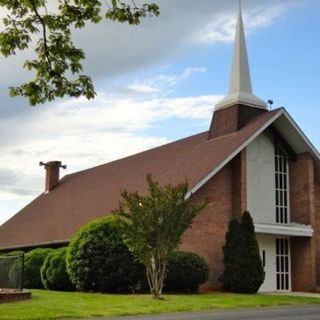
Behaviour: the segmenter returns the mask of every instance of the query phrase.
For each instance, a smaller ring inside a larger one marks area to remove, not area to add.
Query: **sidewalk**
[[[262,293],[264,294],[271,295],[275,295],[292,296],[309,297],[316,298],[320,298],[320,293],[316,293],[300,292],[272,292],[268,293]]]
[[[222,311],[206,311],[186,312],[171,314],[147,315],[136,316],[101,318],[88,318],[91,320],[236,320],[255,320],[259,319],[270,320],[319,320],[320,306],[295,306],[273,307],[268,307],[256,309],[245,309]]]

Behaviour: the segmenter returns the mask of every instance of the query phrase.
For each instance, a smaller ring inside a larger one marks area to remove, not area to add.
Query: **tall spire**
[[[229,93],[244,92],[251,93],[252,95],[252,90],[250,74],[247,52],[246,45],[243,23],[241,5],[239,0],[239,5],[238,12],[236,28],[235,42],[233,56],[233,61],[231,77],[230,82]]]
[[[268,106],[266,103],[254,95],[253,96],[252,90],[250,74],[246,44],[243,23],[241,6],[241,2],[239,1],[238,15],[237,18],[235,39],[233,57],[232,69],[230,81],[229,94],[221,101],[217,104],[215,108],[216,110],[224,108],[236,104],[242,104],[264,109]]]

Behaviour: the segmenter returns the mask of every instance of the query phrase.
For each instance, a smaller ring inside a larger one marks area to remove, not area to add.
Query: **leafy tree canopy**
[[[161,298],[167,263],[170,255],[180,242],[183,234],[187,228],[189,228],[193,220],[200,212],[204,207],[206,203],[193,203],[191,198],[186,198],[188,187],[187,183],[182,183],[175,186],[169,185],[162,187],[148,175],[147,177],[148,189],[148,193],[145,197],[137,193],[130,193],[127,191],[122,192],[122,201],[119,208],[114,213],[120,216],[122,229],[124,240],[129,249],[133,254],[146,268],[148,282],[151,292],[155,298]]]
[[[8,13],[2,20],[4,28],[0,33],[0,52],[6,57],[14,55],[18,52],[31,48],[36,55],[34,59],[25,61],[23,67],[35,73],[34,79],[17,87],[9,87],[10,96],[25,96],[31,105],[52,101],[56,98],[65,96],[76,97],[84,96],[88,99],[94,98],[95,94],[93,83],[89,76],[82,74],[82,62],[85,58],[85,53],[81,48],[77,48],[73,42],[71,28],[84,28],[87,22],[98,23],[104,18],[122,23],[126,22],[132,25],[137,25],[143,17],[159,15],[159,7],[154,3],[145,2],[138,6],[134,1],[110,0],[100,1],[94,0],[0,0],[0,7],[5,8]]]

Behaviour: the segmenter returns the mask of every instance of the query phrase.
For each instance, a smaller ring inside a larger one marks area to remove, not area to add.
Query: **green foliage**
[[[24,287],[29,288],[35,289],[37,288],[42,289],[43,287],[42,283],[41,278],[40,270],[47,256],[53,249],[45,248],[38,248],[32,250],[25,254],[24,269]]]
[[[243,293],[256,293],[262,284],[265,277],[265,273],[262,264],[261,258],[259,252],[259,247],[256,239],[253,222],[249,212],[245,211],[243,215],[241,221],[241,226],[243,230],[244,236],[244,248],[247,250],[244,250],[243,255],[247,262],[247,272],[243,274],[243,289]]]
[[[224,260],[223,258],[224,266],[224,271],[220,278],[222,285],[223,289],[230,292],[238,292],[237,288],[240,284],[238,283],[242,280],[238,278],[239,268],[239,259],[241,259],[242,249],[242,237],[241,228],[240,224],[237,219],[232,219],[229,223],[228,230],[226,234],[225,240],[225,244],[223,248]]]
[[[188,191],[188,187],[187,183],[182,183],[175,186],[169,185],[162,187],[148,175],[147,177],[148,193],[145,197],[136,193],[130,193],[125,190],[122,194],[122,202],[119,207],[114,213],[117,214],[122,222],[122,231],[125,243],[136,258],[145,266],[147,273],[147,277],[151,293],[157,298],[161,297],[162,290],[167,261],[169,256],[178,245],[185,230],[190,227],[193,220],[200,212],[206,203],[193,204],[191,198],[186,199],[186,195]]]
[[[0,254],[0,255],[11,256],[20,256],[24,254],[24,251],[18,250],[14,250],[16,251],[12,251],[4,254],[5,253]]]
[[[22,257],[24,253],[23,251],[14,251],[7,253],[0,253],[0,288],[21,288],[21,283],[22,263]]]
[[[182,252],[178,251],[171,254],[168,261],[166,277],[164,283],[164,291],[168,292],[191,293],[196,293],[198,289],[201,284],[207,281],[209,274],[209,270],[208,266],[203,258],[198,255],[194,253],[188,252]]]
[[[255,235],[253,222],[249,212],[244,212],[240,223],[235,219],[230,221],[225,244],[223,248],[224,256],[224,263],[225,269],[220,279],[225,290],[230,292],[243,293],[256,293],[263,282],[265,276],[259,252],[258,244]]]
[[[107,216],[109,217],[91,222],[85,226],[75,235],[70,244],[67,255],[67,268],[71,281],[75,284],[78,289],[85,291],[110,292],[132,292],[141,278],[144,271],[142,265],[134,261],[133,257],[124,243],[118,228],[118,222],[111,216]]]
[[[0,0],[0,7],[8,11],[8,15],[2,20],[5,29],[0,32],[0,52],[7,57],[29,48],[34,48],[35,57],[31,60],[26,60],[23,67],[35,73],[35,77],[32,81],[24,83],[17,87],[10,87],[10,96],[23,96],[28,98],[30,104],[34,105],[66,96],[75,97],[84,96],[88,99],[94,98],[95,94],[93,83],[89,76],[82,74],[82,62],[85,58],[85,54],[82,49],[75,46],[72,40],[71,28],[84,28],[87,22],[99,23],[104,17],[112,21],[127,22],[132,25],[138,25],[141,19],[147,16],[159,16],[159,7],[153,3],[144,3],[139,7],[133,2],[124,2],[120,0],[111,0],[111,4],[103,8],[101,1],[93,0],[60,0],[52,2],[47,6],[47,0],[30,0],[26,1],[10,0]]]
[[[66,258],[67,248],[65,247],[54,250],[48,254],[40,270],[41,274],[41,278],[43,285],[45,289],[53,290],[66,291],[71,291],[75,289],[74,285],[71,282],[67,273],[66,266]]]

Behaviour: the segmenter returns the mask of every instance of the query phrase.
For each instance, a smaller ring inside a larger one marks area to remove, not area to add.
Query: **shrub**
[[[256,293],[263,282],[265,275],[260,257],[258,244],[255,235],[253,222],[249,212],[244,212],[240,223],[235,219],[230,221],[225,244],[223,248],[224,256],[224,262],[225,270],[220,278],[223,288],[227,291],[239,293]]]
[[[17,288],[21,286],[21,271],[22,263],[21,259],[6,259],[6,257],[11,256],[21,257],[22,256],[24,252],[22,251],[11,251],[13,252],[5,253],[0,253],[0,288],[2,287],[11,288]]]
[[[209,271],[208,266],[203,258],[198,255],[194,253],[186,252],[173,252],[170,257],[168,263],[164,289],[167,292],[175,292],[194,293],[198,291],[199,286],[203,283],[208,279]]]
[[[38,249],[34,249],[29,252],[25,254],[24,269],[24,287],[28,288],[32,288],[34,289],[36,288],[43,289],[43,287],[41,279],[40,270],[47,256],[53,249],[45,248],[36,248]]]
[[[224,269],[223,273],[220,277],[220,281],[222,282],[222,286],[224,290],[231,292],[237,292],[239,278],[238,280],[238,271],[239,267],[238,262],[239,258],[241,258],[241,248],[242,244],[241,237],[242,237],[240,224],[237,219],[232,219],[229,223],[228,230],[225,237],[225,244],[223,248],[223,252],[224,256],[223,261],[224,265]]]
[[[249,212],[245,211],[243,215],[241,221],[241,226],[243,231],[244,243],[243,257],[245,262],[246,271],[243,275],[243,288],[242,292],[249,293],[256,293],[262,284],[265,278],[265,274],[260,256],[258,243],[256,239],[253,222]]]
[[[75,235],[70,244],[67,254],[67,269],[71,280],[79,290],[87,291],[110,292],[128,292],[133,291],[139,281],[142,277],[144,272],[142,265],[136,262],[123,241],[119,229],[117,220],[112,216],[107,216],[109,217],[94,221],[85,226]]]
[[[74,286],[71,282],[67,273],[66,266],[66,256],[67,248],[61,248],[54,250],[48,254],[40,270],[42,283],[45,289],[54,290],[66,291],[70,291],[74,290]]]

